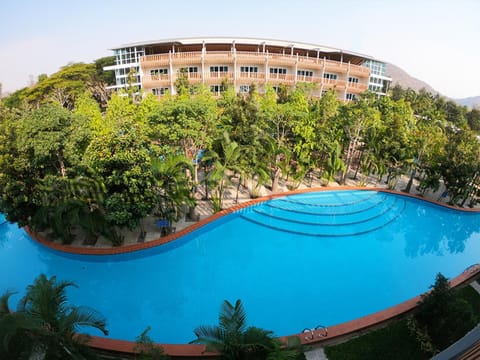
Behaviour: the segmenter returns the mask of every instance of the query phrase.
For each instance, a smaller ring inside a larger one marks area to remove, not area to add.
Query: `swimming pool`
[[[152,329],[150,334],[154,341],[162,343],[185,343],[194,339],[193,329],[199,325],[216,324],[221,303],[225,299],[232,301],[242,298],[250,324],[272,330],[278,335],[293,334],[320,324],[329,326],[351,320],[389,307],[427,291],[439,271],[449,278],[458,275],[468,266],[480,262],[480,214],[457,211],[400,195],[365,190],[361,191],[342,190],[315,192],[278,198],[239,210],[199,229],[171,243],[151,249],[126,254],[102,256],[66,254],[49,249],[31,240],[21,229],[7,223],[0,226],[0,273],[9,275],[0,277],[0,292],[8,288],[23,291],[40,272],[77,283],[80,289],[69,289],[70,300],[76,305],[88,305],[100,311],[107,319],[111,338],[133,340],[149,325]],[[12,304],[16,304],[20,294],[12,297]]]

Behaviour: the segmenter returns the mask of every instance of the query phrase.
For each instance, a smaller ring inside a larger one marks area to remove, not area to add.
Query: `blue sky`
[[[90,62],[97,58],[111,55],[110,48],[126,43],[179,37],[210,36],[255,37],[307,42],[364,53],[399,66],[413,76],[425,81],[446,96],[457,98],[480,95],[480,0],[296,0],[255,1],[183,0],[178,1],[152,0],[1,0],[0,6],[0,79],[4,91],[12,91],[27,85],[31,79],[42,73],[50,74],[70,62]]]

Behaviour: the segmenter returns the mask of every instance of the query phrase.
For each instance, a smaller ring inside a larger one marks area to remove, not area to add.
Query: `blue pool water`
[[[225,299],[232,301],[241,298],[247,311],[249,324],[272,330],[278,335],[290,335],[320,324],[329,326],[351,320],[392,306],[428,290],[438,272],[454,278],[470,265],[480,262],[480,214],[456,211],[407,197],[372,191],[349,191],[345,190],[310,193],[279,198],[238,211],[200,229],[170,244],[134,253],[108,256],[82,256],[59,253],[34,242],[16,225],[0,222],[0,292],[10,288],[21,292],[41,273],[56,275],[60,279],[73,281],[80,287],[69,289],[70,300],[76,305],[88,305],[100,311],[107,319],[111,338],[134,340],[148,325],[152,328],[150,335],[158,343],[185,343],[194,339],[193,329],[200,325],[216,324],[221,303]],[[12,297],[11,304],[15,305],[21,294]]]

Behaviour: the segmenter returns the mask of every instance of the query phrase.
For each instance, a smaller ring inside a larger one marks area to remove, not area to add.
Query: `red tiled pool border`
[[[79,255],[112,255],[132,252],[159,246],[173,241],[206,225],[224,216],[249,206],[283,196],[319,191],[338,190],[362,190],[379,191],[411,197],[460,211],[471,212],[480,212],[480,209],[473,209],[459,208],[415,195],[382,188],[375,188],[348,186],[341,187],[327,187],[302,189],[270,195],[248,201],[223,210],[180,231],[159,239],[144,243],[140,243],[121,247],[106,248],[74,247],[50,242],[26,227],[26,232],[34,239],[40,243],[52,249]],[[331,342],[376,326],[401,316],[413,310],[421,298],[420,295],[390,308],[344,323],[329,327],[327,337],[321,337],[322,330],[313,331],[313,338],[308,340],[311,334],[295,334],[290,336],[298,336],[303,344],[318,344],[324,342]],[[166,353],[174,357],[216,357],[215,353],[206,353],[204,345],[186,344],[161,344]],[[136,343],[131,341],[93,337],[88,345],[94,348],[121,353],[133,353]],[[480,276],[480,263],[468,268],[461,274],[450,281],[452,287],[461,286]]]

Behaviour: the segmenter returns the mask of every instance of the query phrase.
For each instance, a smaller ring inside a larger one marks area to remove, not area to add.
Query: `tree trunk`
[[[360,155],[358,163],[356,169],[354,176],[354,180],[358,179],[357,178],[358,170],[359,170],[362,159],[363,158],[364,150],[362,150]]]
[[[62,177],[65,177],[66,175],[66,170],[65,163],[64,163],[62,154],[59,152],[57,153],[57,157],[59,164],[60,172]]]
[[[281,172],[279,168],[277,168],[274,172],[272,180],[272,193],[274,193],[278,192],[279,181]]]
[[[416,169],[414,168],[412,172],[408,183],[407,184],[407,185],[404,191],[408,193],[410,193],[411,187],[413,183],[413,179],[414,179],[416,173]]]

